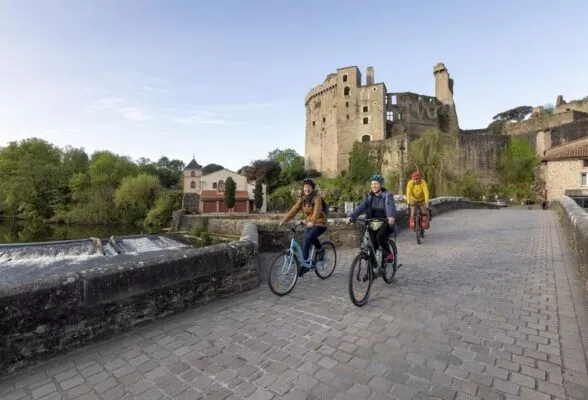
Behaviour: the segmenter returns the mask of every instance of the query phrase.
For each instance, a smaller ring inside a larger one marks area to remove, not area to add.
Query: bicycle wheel
[[[394,281],[397,269],[398,264],[397,255],[398,254],[397,247],[394,240],[389,239],[389,244],[392,250],[393,257],[393,261],[388,263],[383,263],[383,277],[384,281],[388,284],[392,283]]]
[[[349,273],[349,291],[350,297],[354,305],[361,307],[367,303],[373,280],[373,274],[371,262],[366,254],[359,254],[353,261]],[[365,288],[365,293],[357,295],[354,289],[354,283],[363,288],[367,284]]]
[[[289,251],[285,251],[276,257],[271,264],[268,275],[268,285],[273,293],[279,296],[283,296],[289,293],[294,287],[298,278],[300,268],[300,264],[298,259],[292,255]],[[272,279],[275,275],[276,279]],[[283,281],[278,278],[283,278]]]
[[[324,258],[322,261],[316,262],[315,274],[321,279],[325,279],[332,275],[336,266],[337,258],[336,250],[334,244],[329,241],[324,241],[320,243],[324,251]]]

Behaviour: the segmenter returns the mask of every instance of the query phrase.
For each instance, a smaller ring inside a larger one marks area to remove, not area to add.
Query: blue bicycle
[[[303,259],[301,247],[295,238],[297,228],[306,225],[303,221],[290,228],[292,232],[290,247],[284,251],[274,259],[270,267],[268,277],[268,284],[272,292],[279,296],[283,296],[291,292],[297,281],[302,268],[314,269],[317,276],[322,279],[325,279],[332,275],[336,266],[337,258],[336,250],[334,244],[328,240],[321,241],[321,245],[324,250],[324,256],[319,261],[317,258],[315,247],[311,245],[311,250],[308,261]]]

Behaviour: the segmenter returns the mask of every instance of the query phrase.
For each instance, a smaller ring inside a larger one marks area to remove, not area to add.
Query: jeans
[[[302,254],[305,261],[308,261],[310,250],[311,244],[315,246],[318,251],[321,247],[320,241],[318,239],[319,236],[324,233],[328,229],[325,227],[319,226],[315,226],[311,228],[306,228],[304,232],[304,236],[302,248]]]
[[[389,236],[393,233],[393,227],[386,222],[380,227],[377,231],[369,230],[369,234],[375,251],[381,246],[385,254],[391,251],[388,244],[388,240]]]

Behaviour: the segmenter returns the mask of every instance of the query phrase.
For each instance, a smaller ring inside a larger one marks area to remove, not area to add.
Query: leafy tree
[[[519,122],[525,119],[532,111],[532,106],[520,106],[497,114],[493,118],[493,120],[497,120],[512,121]]]
[[[508,193],[519,198],[529,197],[531,194],[535,177],[535,169],[539,163],[539,159],[527,139],[513,136],[509,138],[509,142],[498,163],[497,168],[501,183]]]
[[[127,157],[120,156],[108,151],[96,151],[91,158],[89,168],[89,174],[91,179],[92,185],[105,185],[117,187],[123,179],[128,176],[135,176],[138,172],[138,168],[136,164]]]
[[[183,172],[184,164],[181,160],[173,159],[175,160],[170,160],[166,157],[161,157],[158,161],[156,165],[156,173],[162,185],[167,188],[171,188],[177,186],[181,180]]]
[[[261,182],[257,181],[255,185],[254,192],[254,204],[256,209],[258,210],[262,208],[264,202],[263,193],[263,187]]]
[[[236,184],[234,180],[230,176],[225,180],[224,204],[230,211],[235,206],[236,198]]]
[[[114,195],[114,203],[123,220],[128,223],[142,223],[148,212],[153,206],[163,191],[163,189],[157,177],[145,174],[132,177],[125,177]]]
[[[455,180],[456,172],[458,168],[460,153],[457,136],[455,133],[449,133],[436,130],[430,130],[423,132],[420,138],[409,142],[408,151],[407,176],[405,182],[408,182],[409,175],[414,170],[419,170],[427,182],[431,193],[431,197],[449,194],[451,182]]]
[[[244,172],[246,177],[250,180],[258,181],[259,180],[267,185],[270,191],[279,186],[279,181],[281,170],[279,163],[273,160],[254,160],[251,164]]]
[[[151,232],[156,232],[161,231],[161,229],[169,225],[174,210],[180,209],[182,204],[182,192],[178,190],[176,191],[169,191],[165,193],[156,200],[155,205],[148,213],[143,223],[144,228]]]
[[[353,183],[359,183],[363,184],[368,181],[371,176],[379,171],[379,166],[375,165],[374,159],[370,155],[368,149],[362,146],[356,144],[353,148],[349,156],[349,169],[346,176],[348,182]]]
[[[542,108],[542,113],[546,115],[550,115],[555,113],[555,108],[553,104],[549,103],[546,103]]]
[[[212,163],[203,167],[202,170],[203,175],[211,173],[224,169],[225,168],[221,165]]]
[[[304,162],[304,158],[292,149],[284,149],[286,150],[275,149],[268,154],[268,160],[276,161],[279,165],[281,170],[280,175],[281,184],[288,184],[296,181],[301,180],[305,177]]]

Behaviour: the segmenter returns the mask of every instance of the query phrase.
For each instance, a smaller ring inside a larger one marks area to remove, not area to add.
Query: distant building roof
[[[197,170],[202,168],[202,166],[198,164],[194,157],[191,162],[183,169],[186,170]]]
[[[588,138],[583,138],[578,140],[567,143],[547,150],[545,155],[542,159],[545,161],[570,160],[588,158]]]

